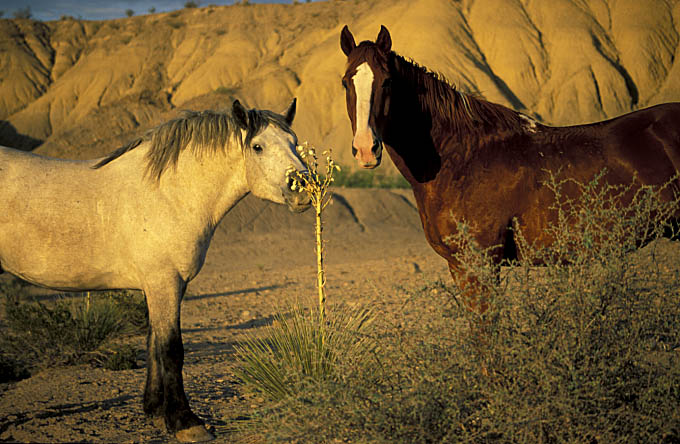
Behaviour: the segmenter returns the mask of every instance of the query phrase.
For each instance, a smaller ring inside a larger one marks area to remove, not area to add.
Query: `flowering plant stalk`
[[[324,251],[322,234],[323,230],[322,212],[331,201],[329,190],[330,185],[334,181],[333,176],[334,171],[340,171],[340,167],[331,157],[331,151],[323,151],[321,155],[326,157],[325,167],[320,171],[319,159],[315,148],[309,147],[306,143],[297,147],[298,154],[308,171],[300,172],[291,167],[287,172],[287,176],[292,182],[292,190],[309,193],[315,212],[315,225],[317,272],[317,282],[320,320],[324,323],[326,315],[325,304],[326,300],[325,285]]]

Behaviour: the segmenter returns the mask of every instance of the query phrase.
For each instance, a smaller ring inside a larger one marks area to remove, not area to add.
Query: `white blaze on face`
[[[371,104],[371,94],[374,77],[372,70],[367,63],[364,63],[357,68],[356,73],[353,78],[356,95],[356,130],[354,140],[354,147],[361,151],[370,151],[373,145],[373,135],[369,125],[369,119]]]

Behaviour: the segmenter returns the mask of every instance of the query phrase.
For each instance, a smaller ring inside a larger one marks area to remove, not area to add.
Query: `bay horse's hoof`
[[[211,433],[202,425],[198,425],[176,432],[175,436],[178,441],[188,443],[199,442],[212,441],[216,437]]]

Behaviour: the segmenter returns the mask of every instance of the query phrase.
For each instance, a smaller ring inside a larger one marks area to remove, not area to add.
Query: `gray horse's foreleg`
[[[145,414],[153,418],[160,418],[164,419],[164,412],[163,408],[164,400],[164,390],[162,382],[161,361],[160,348],[157,336],[150,324],[147,335],[147,376],[143,402],[143,406]]]
[[[186,442],[206,441],[214,438],[205,428],[202,421],[191,411],[183,386],[182,372],[184,353],[180,328],[180,306],[186,283],[177,282],[171,290],[166,287],[163,291],[152,288],[145,290],[149,312],[149,332],[147,342],[147,378],[144,396],[144,412],[156,420],[162,419],[168,432],[174,434],[179,441]]]

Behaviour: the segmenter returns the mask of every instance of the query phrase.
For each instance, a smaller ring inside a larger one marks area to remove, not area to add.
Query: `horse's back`
[[[680,103],[670,103],[655,106],[626,114],[607,122],[603,142],[605,155],[608,159],[610,169],[620,164],[634,173],[645,183],[658,185],[664,183],[680,172]]]

